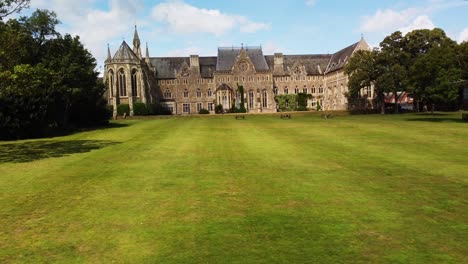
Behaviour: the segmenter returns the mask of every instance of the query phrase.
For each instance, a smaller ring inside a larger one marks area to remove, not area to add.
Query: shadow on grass
[[[416,117],[414,118],[407,118],[406,121],[413,121],[424,122],[428,122],[445,123],[443,122],[450,123],[467,123],[468,125],[468,122],[461,119],[461,117],[420,117]]]
[[[54,157],[61,157],[73,154],[90,152],[90,151],[99,149],[120,143],[120,142],[100,140],[80,140],[58,141],[47,140],[47,141],[24,142],[18,143],[0,144],[0,163],[10,162],[17,163],[28,162]]]

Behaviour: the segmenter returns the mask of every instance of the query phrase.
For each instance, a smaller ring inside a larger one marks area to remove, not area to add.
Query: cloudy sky
[[[468,39],[468,0],[440,0],[376,1],[294,0],[282,1],[260,0],[217,0],[165,0],[161,1],[139,0],[31,0],[31,9],[21,13],[25,15],[37,8],[54,10],[62,23],[59,27],[60,32],[80,36],[83,42],[96,58],[101,68],[106,56],[107,43],[114,53],[124,39],[131,44],[134,27],[137,23],[142,43],[148,42],[151,56],[187,56],[191,54],[208,55],[215,55],[219,46],[239,46],[243,44],[254,46],[262,45],[266,54],[281,52],[290,54],[317,53],[332,53],[359,40],[362,34],[370,45],[376,46],[386,35],[397,30],[407,32],[413,29],[438,27],[444,29],[451,38],[460,42]]]

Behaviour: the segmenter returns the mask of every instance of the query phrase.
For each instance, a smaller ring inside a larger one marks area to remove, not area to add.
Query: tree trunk
[[[399,106],[398,102],[399,98],[397,91],[394,91],[394,96],[395,104],[394,104],[395,106],[394,113],[397,114],[399,113],[399,109],[398,104]]]

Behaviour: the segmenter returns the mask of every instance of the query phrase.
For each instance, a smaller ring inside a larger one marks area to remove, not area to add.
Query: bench
[[[333,118],[333,115],[331,114],[322,114],[321,117],[323,119],[329,119]]]
[[[236,120],[241,119],[245,119],[245,115],[236,115],[235,118]]]
[[[285,119],[286,118],[291,119],[291,114],[281,114],[280,117],[281,119]]]

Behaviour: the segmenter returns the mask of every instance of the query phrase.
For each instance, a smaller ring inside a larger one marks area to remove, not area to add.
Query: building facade
[[[124,41],[112,58],[109,48],[105,66],[104,79],[108,88],[108,102],[114,106],[114,116],[119,104],[129,104],[131,116],[133,113],[133,102],[141,102],[147,104],[159,103],[165,106],[174,114],[197,114],[202,108],[214,113],[215,105],[221,105],[226,112],[234,106],[239,107],[240,99],[239,86],[243,86],[245,107],[249,113],[278,112],[275,95],[304,93],[311,94],[308,104],[308,109],[317,109],[318,104],[322,110],[347,110],[346,92],[348,91],[348,78],[343,69],[351,55],[358,50],[370,48],[364,39],[333,54],[299,55],[285,55],[279,52],[272,55],[264,55],[261,47],[238,47],[218,48],[218,56],[206,57],[195,55],[188,57],[150,57],[147,45],[145,57],[142,56],[141,44],[136,28],[132,48]],[[365,91],[369,98],[373,98],[372,90]]]

